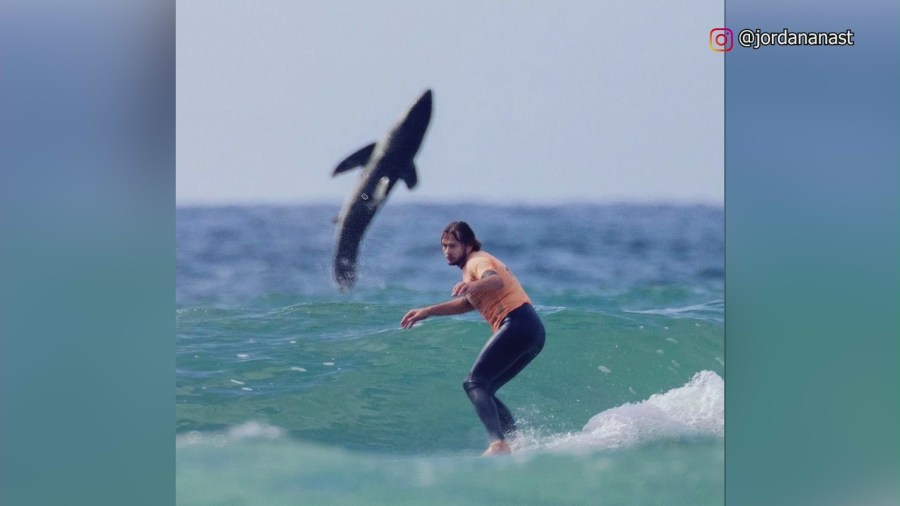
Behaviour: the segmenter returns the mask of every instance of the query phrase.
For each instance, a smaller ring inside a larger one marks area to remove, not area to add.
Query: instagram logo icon
[[[731,29],[727,28],[715,28],[709,31],[709,39],[710,49],[717,52],[727,52],[733,50],[733,33]]]

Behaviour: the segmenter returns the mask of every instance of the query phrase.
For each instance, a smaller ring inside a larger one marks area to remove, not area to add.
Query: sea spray
[[[724,436],[724,380],[713,371],[702,371],[695,374],[687,384],[660,394],[654,394],[644,401],[629,403],[605,410],[593,416],[579,433],[548,434],[530,427],[515,440],[513,445],[516,450],[524,452],[558,451],[563,452],[577,452],[624,448],[679,439],[706,439],[721,440]]]

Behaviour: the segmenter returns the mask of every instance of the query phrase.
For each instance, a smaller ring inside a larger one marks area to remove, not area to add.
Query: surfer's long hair
[[[446,226],[442,233],[441,237],[450,236],[465,246],[472,246],[472,251],[480,251],[481,247],[481,243],[476,237],[474,232],[466,222],[462,221],[455,221]]]

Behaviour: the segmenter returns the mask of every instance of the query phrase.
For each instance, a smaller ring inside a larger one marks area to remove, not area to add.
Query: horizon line
[[[694,200],[678,199],[611,199],[593,200],[583,199],[561,200],[516,200],[494,201],[487,199],[468,198],[459,200],[445,199],[421,200],[404,200],[392,203],[391,207],[419,205],[447,205],[513,207],[532,207],[589,206],[644,206],[701,207],[724,208],[724,201],[715,201],[711,199],[698,199]],[[291,200],[274,200],[233,199],[210,201],[187,200],[175,203],[175,208],[252,207],[279,207],[324,206],[343,207],[344,201],[317,199]]]

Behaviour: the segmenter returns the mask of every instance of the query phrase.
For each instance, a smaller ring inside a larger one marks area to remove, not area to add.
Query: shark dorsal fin
[[[376,143],[372,143],[358,150],[349,156],[338,165],[333,172],[332,177],[344,172],[360,166],[365,166],[368,162],[375,147]]]
[[[417,176],[415,164],[411,161],[407,168],[403,171],[401,175],[401,179],[405,182],[408,188],[411,189],[415,187],[417,183]]]

